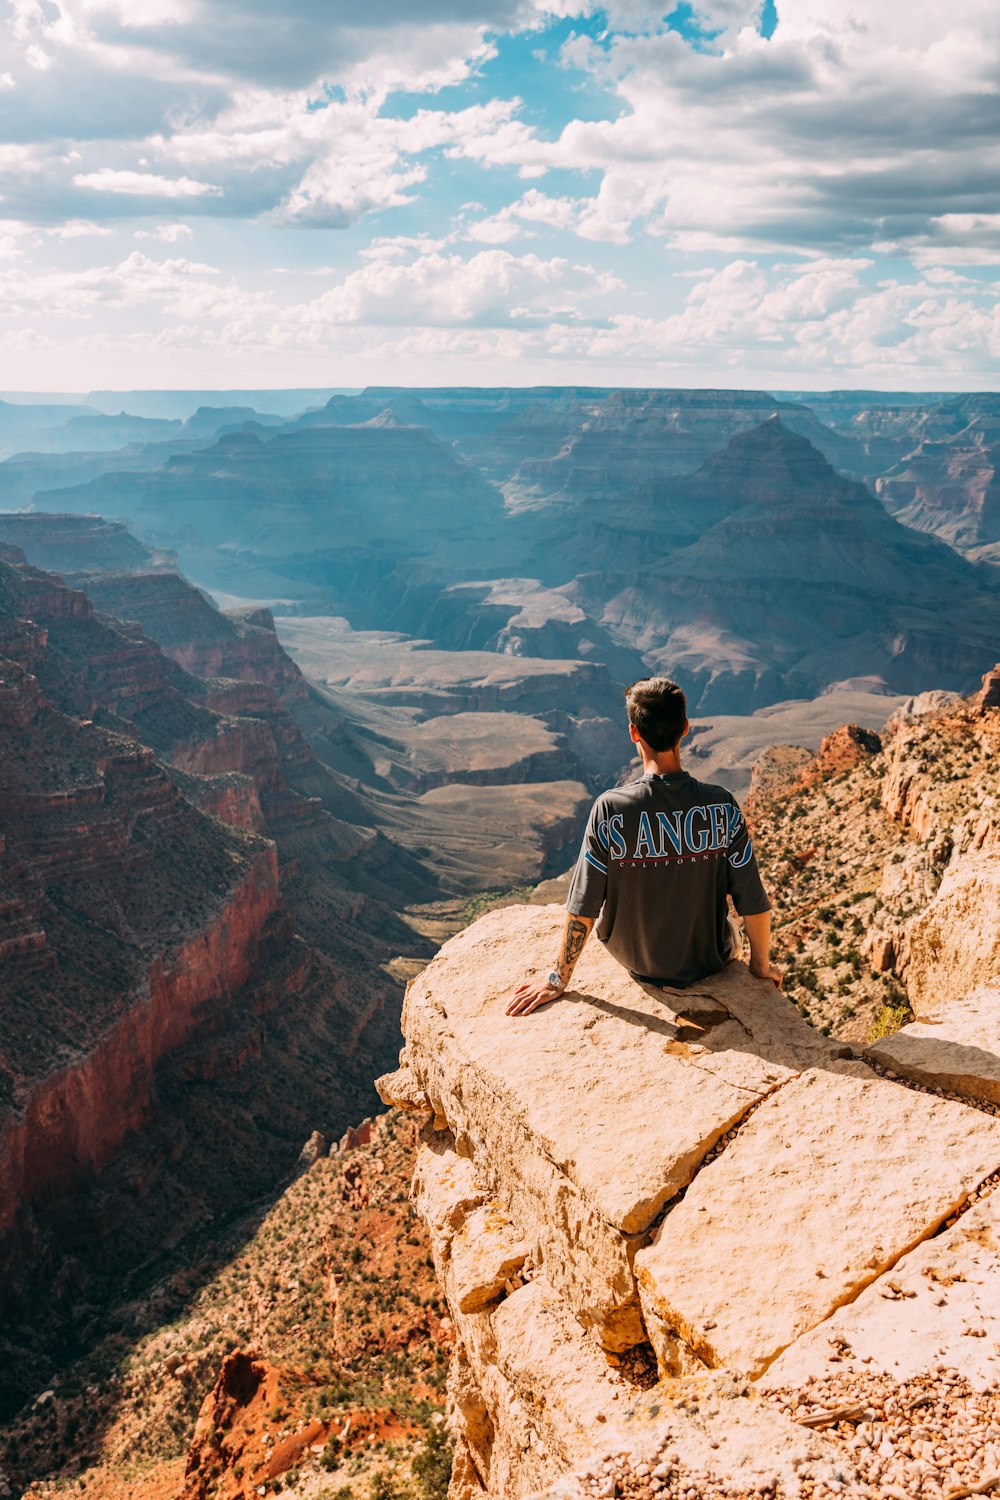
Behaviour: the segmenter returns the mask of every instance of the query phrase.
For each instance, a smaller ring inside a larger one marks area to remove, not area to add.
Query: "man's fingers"
[[[541,988],[528,984],[524,984],[516,991],[515,997],[506,1010],[505,1014],[509,1016],[529,1015],[537,1008],[559,997],[561,991],[552,992],[548,985]]]
[[[508,1015],[516,1015],[526,1013],[533,1003],[532,996],[532,992],[525,993],[528,987],[523,987],[517,993],[514,999],[508,1007],[506,1013]]]

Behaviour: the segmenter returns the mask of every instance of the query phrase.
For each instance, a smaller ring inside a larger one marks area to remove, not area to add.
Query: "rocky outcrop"
[[[103,613],[141,624],[143,631],[185,670],[201,678],[223,677],[268,685],[287,703],[302,701],[308,692],[302,674],[278,643],[272,614],[266,609],[249,609],[226,614],[215,608],[202,592],[175,571],[128,573],[104,571],[87,575],[85,583],[89,597]]]
[[[28,511],[0,514],[0,539],[21,548],[27,561],[37,568],[65,576],[82,575],[100,571],[124,572],[138,570],[148,573],[168,565],[167,558],[156,554],[129,531],[125,523],[93,515],[78,515]]]
[[[994,667],[986,672],[983,677],[982,687],[975,701],[980,712],[985,713],[992,709],[1000,709],[1000,662]]]
[[[846,751],[820,772],[818,761],[792,746],[778,746],[761,757],[747,805],[759,861],[774,904],[773,925],[787,992],[812,1021],[860,1043],[905,1019],[908,1003],[924,1016],[947,996],[957,996],[990,979],[995,961],[992,931],[997,922],[992,873],[1000,838],[1000,812],[995,767],[1000,748],[1000,713],[980,708],[978,695],[967,700],[931,691],[895,711],[866,749],[856,744],[847,726],[829,739]]]
[[[1000,1169],[1000,1120],[981,1108],[912,1088],[848,1057],[843,1046],[814,1032],[770,985],[753,980],[738,962],[686,992],[648,990],[629,978],[596,943],[586,948],[566,997],[528,1018],[507,1018],[504,1004],[519,976],[548,967],[563,917],[557,908],[509,908],[490,914],[449,942],[407,992],[401,1070],[378,1083],[384,1099],[427,1118],[413,1186],[458,1335],[451,1376],[451,1423],[459,1452],[452,1487],[455,1497],[612,1494],[604,1482],[639,1485],[653,1471],[669,1494],[746,1494],[769,1484],[776,1495],[825,1494],[839,1462],[839,1485],[861,1483],[815,1432],[808,1436],[762,1394],[823,1374],[829,1346],[822,1337],[850,1307],[897,1297],[896,1276],[946,1222],[959,1256],[964,1224]],[[917,1337],[897,1326],[870,1333],[889,1369],[904,1344],[911,1369],[930,1380],[941,1361],[934,1317]],[[1000,1264],[988,1264],[968,1295],[984,1307],[1000,1292]],[[966,1361],[952,1339],[957,1370],[970,1379],[997,1365],[977,1347]],[[660,1383],[647,1368],[652,1348]]]

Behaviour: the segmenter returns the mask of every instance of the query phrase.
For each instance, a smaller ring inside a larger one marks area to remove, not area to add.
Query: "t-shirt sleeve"
[[[738,804],[734,800],[730,803],[729,820],[729,835],[727,851],[727,890],[732,897],[737,912],[741,915],[751,915],[763,913],[771,909],[771,904],[761,881],[747,825]]]
[[[608,851],[599,837],[599,831],[602,825],[599,802],[595,802],[590,815],[570,887],[566,905],[569,913],[573,915],[596,918],[600,913],[606,896]]]

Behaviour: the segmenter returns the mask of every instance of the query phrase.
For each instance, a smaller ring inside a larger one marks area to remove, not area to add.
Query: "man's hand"
[[[521,985],[505,1011],[508,1016],[526,1015],[543,1005],[560,998],[568,987],[577,959],[597,918],[591,917],[580,917],[567,913],[559,954],[554,966],[545,980],[537,980]]]
[[[749,968],[752,975],[760,979],[772,981],[777,989],[781,990],[783,983],[783,972],[770,962],[763,966],[756,965],[751,961]]]
[[[505,1012],[507,1016],[527,1015],[543,1005],[562,997],[565,987],[558,987],[545,981],[536,981],[520,985]]]

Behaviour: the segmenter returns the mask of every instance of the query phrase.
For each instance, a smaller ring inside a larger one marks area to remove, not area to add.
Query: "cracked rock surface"
[[[960,1099],[933,1074],[910,1083],[873,1055],[871,1067],[808,1026],[786,999],[736,963],[687,992],[657,991],[634,982],[594,941],[583,951],[571,994],[527,1018],[506,1018],[506,1000],[523,977],[549,968],[563,920],[560,907],[495,909],[446,945],[407,991],[401,1069],[379,1082],[384,1099],[426,1118],[414,1189],[455,1327],[448,1424],[457,1449],[450,1500],[681,1496],[919,1496],[942,1500],[959,1481],[988,1478],[971,1448],[921,1438],[923,1403],[975,1416],[969,1403],[994,1397],[1000,1372],[1000,1268],[994,1188],[1000,1179],[1000,1121],[988,1101]],[[919,1385],[912,1419],[898,1413],[894,1390]],[[994,1406],[980,1419],[991,1442]]]

